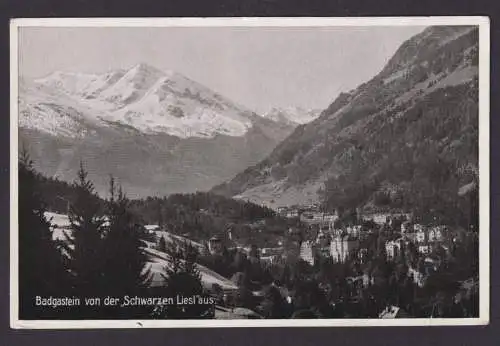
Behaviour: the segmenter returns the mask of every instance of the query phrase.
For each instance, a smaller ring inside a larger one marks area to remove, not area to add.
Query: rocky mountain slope
[[[163,195],[175,192],[190,192],[207,189],[230,178],[243,169],[260,161],[283,139],[293,130],[292,126],[265,119],[238,105],[206,87],[175,72],[165,72],[144,64],[139,64],[127,70],[117,70],[102,74],[87,74],[64,72],[56,72],[46,77],[32,81],[21,80],[19,91],[19,111],[20,147],[27,146],[38,170],[44,174],[66,180],[73,180],[80,161],[83,160],[99,192],[105,192],[109,173],[113,174],[124,186],[127,192],[134,196]]]
[[[292,204],[304,204],[325,200],[330,207],[346,207],[363,206],[367,208],[380,207],[432,207],[428,203],[448,205],[442,201],[453,201],[459,188],[475,179],[478,167],[478,28],[463,27],[431,27],[403,43],[379,74],[354,90],[340,94],[330,106],[315,120],[308,124],[300,126],[265,159],[240,173],[232,180],[214,188],[214,192],[267,204],[274,207]]]

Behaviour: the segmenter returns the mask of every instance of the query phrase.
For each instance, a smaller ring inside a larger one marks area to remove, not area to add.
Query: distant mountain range
[[[308,123],[320,116],[321,110],[315,109],[306,109],[299,107],[295,107],[279,108],[275,107],[266,112],[262,116],[267,119],[272,120],[278,123],[289,125],[294,127]]]
[[[128,193],[136,196],[163,195],[175,192],[192,192],[198,190],[206,190],[232,177],[241,170],[260,161],[282,140],[294,129],[293,125],[264,118],[179,73],[162,71],[146,64],[139,64],[127,70],[116,70],[101,74],[88,74],[65,72],[55,72],[48,76],[34,80],[21,80],[19,90],[19,121],[21,146],[27,146],[37,168],[45,175],[58,177],[63,180],[74,180],[80,160],[83,160],[99,192],[105,193],[109,174],[113,174],[123,185]]]
[[[146,134],[166,134],[182,138],[194,137],[205,138],[212,138],[218,135],[224,135],[236,137],[244,136],[253,125],[256,117],[252,112],[232,102],[202,85],[174,72],[164,72],[145,64],[139,64],[128,70],[118,70],[96,75],[62,72],[57,72],[28,84],[24,82],[21,89],[21,127],[33,128],[54,134],[75,137],[81,136],[81,122],[86,121],[101,126],[107,126],[115,122],[132,127]],[[81,116],[72,116],[75,111]]]
[[[320,116],[306,125],[300,126],[259,163],[244,170],[233,179],[214,188],[214,192],[276,207],[284,205],[314,203],[324,199],[334,207],[363,206],[367,208],[386,203],[400,206],[421,204],[430,200],[443,206],[448,202],[453,203],[459,189],[474,180],[478,169],[478,29],[474,27],[431,27],[403,43],[379,74],[354,90],[340,94]]]

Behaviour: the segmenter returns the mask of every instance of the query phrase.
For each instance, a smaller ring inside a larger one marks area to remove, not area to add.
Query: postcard
[[[356,18],[68,18],[12,19],[11,29],[11,327],[33,329],[104,328],[285,327],[485,325],[489,323],[489,19],[485,17],[362,17]]]

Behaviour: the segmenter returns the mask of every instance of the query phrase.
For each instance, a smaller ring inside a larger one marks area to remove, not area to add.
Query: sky
[[[264,112],[273,107],[299,107],[319,109],[326,108],[340,92],[351,90],[376,75],[403,42],[424,29],[420,26],[374,27],[329,27],[138,27],[25,27],[19,29],[19,73],[25,78],[36,78],[45,76],[55,71],[66,71],[86,73],[99,73],[120,68],[129,68],[139,63],[146,63],[162,70],[174,70],[257,112]]]

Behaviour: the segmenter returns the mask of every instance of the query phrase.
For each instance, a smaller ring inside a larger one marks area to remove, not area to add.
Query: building
[[[263,248],[259,251],[261,251],[261,256],[265,256],[280,255],[283,253],[283,247],[274,247],[272,248]]]
[[[301,243],[300,249],[300,253],[299,255],[301,259],[307,262],[312,265],[314,265],[315,261],[315,255],[316,249],[315,244],[314,244],[310,241],[305,241]]]
[[[395,219],[407,220],[411,218],[411,214],[399,213],[378,213],[374,214],[371,214],[363,215],[363,220],[367,221],[371,220],[377,224],[380,225],[393,222],[391,221]]]
[[[272,263],[270,264],[275,263],[282,257],[284,251],[282,246],[277,248],[263,248],[261,249],[260,260],[265,262]]]
[[[145,225],[144,227],[149,234],[154,234],[155,232],[160,230],[160,229],[159,225]]]
[[[315,225],[320,224],[325,222],[324,218],[324,214],[321,212],[309,211],[305,211],[307,212],[303,212],[300,216],[300,221],[307,224],[311,225]]]
[[[360,248],[358,252],[358,258],[360,259],[361,263],[366,263],[368,260],[368,249],[366,248]]]
[[[213,237],[209,239],[208,243],[208,247],[210,254],[218,254],[222,253],[223,245],[222,239],[221,238],[217,236],[213,236]]]
[[[328,257],[330,253],[330,247],[329,249],[330,243],[330,238],[328,234],[324,232],[320,229],[316,238],[315,246],[318,253],[320,255],[324,257]]]
[[[330,242],[329,236],[320,229],[316,238],[316,243],[319,247],[323,247],[328,246],[328,245]]]
[[[425,284],[426,277],[423,273],[412,267],[409,267],[408,270],[408,274],[407,272],[408,277],[412,278],[414,283],[418,285],[419,287],[423,287]]]
[[[288,207],[284,206],[286,207],[281,207],[277,208],[277,213],[281,216],[287,218],[298,218],[300,213],[299,212],[298,208],[290,207]]]
[[[362,227],[361,225],[356,225],[354,226],[350,226],[346,228],[347,233],[351,236],[356,238],[360,236],[361,235],[361,231]]]
[[[444,239],[445,234],[446,230],[446,226],[440,225],[442,226],[436,226],[429,229],[428,234],[428,238],[429,242],[442,242]]]
[[[337,214],[324,214],[323,217],[323,221],[327,223],[331,223],[336,221],[338,218]]]
[[[423,225],[419,224],[415,224],[414,227],[415,238],[415,242],[419,243],[423,243],[427,242],[427,234],[426,229]]]
[[[331,242],[330,247],[330,254],[334,262],[340,263],[344,263],[347,259],[349,255],[358,250],[360,245],[359,239],[351,236],[347,234],[342,234],[344,235],[339,235],[334,237]]]
[[[395,306],[389,306],[385,309],[379,314],[379,318],[382,319],[405,318],[409,318],[412,316],[399,307]]]
[[[406,221],[402,223],[400,227],[401,228],[401,232],[403,235],[407,233],[412,233],[413,231],[413,227],[411,223],[407,221]]]
[[[431,245],[427,244],[419,244],[417,250],[418,248],[418,252],[425,255],[429,254],[431,251]]]
[[[400,239],[389,241],[387,241],[385,245],[386,255],[388,260],[393,260],[398,257],[401,253],[402,249],[402,240],[400,237]]]

